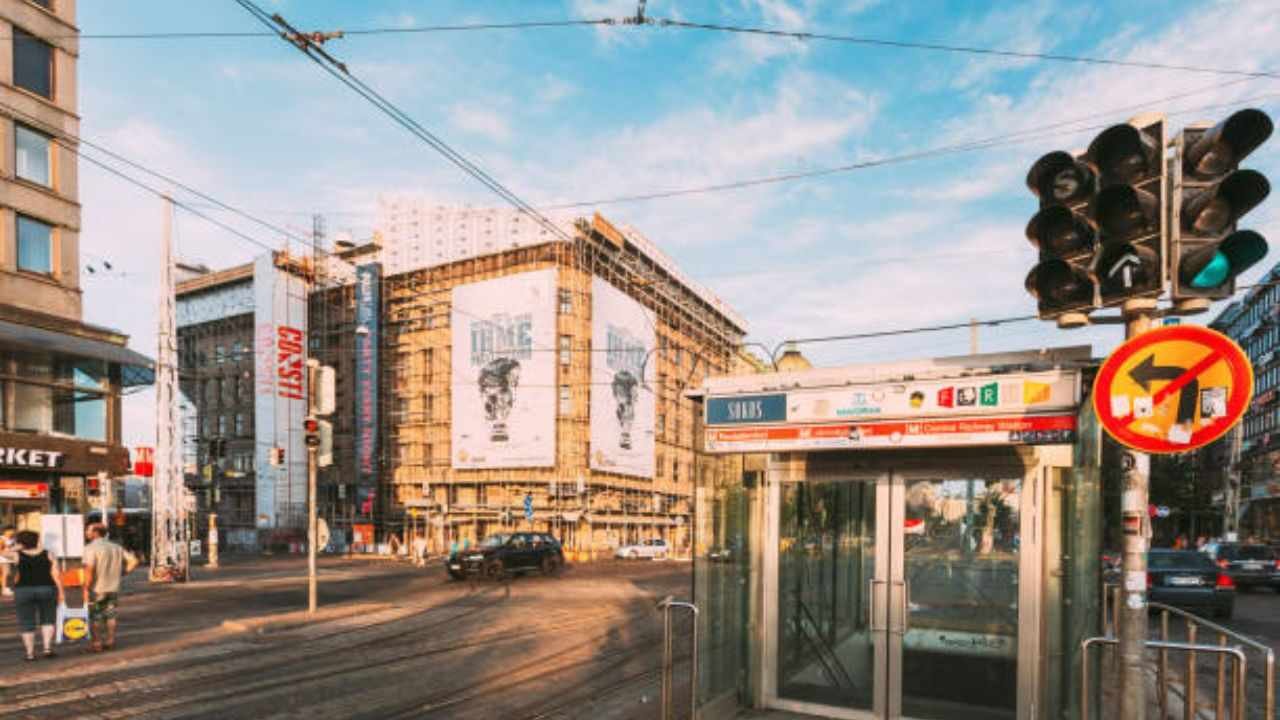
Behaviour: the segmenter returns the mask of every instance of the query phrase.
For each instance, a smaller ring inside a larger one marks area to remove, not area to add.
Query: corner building
[[[685,390],[728,370],[745,333],[745,323],[727,305],[685,275],[653,243],[631,227],[616,227],[601,216],[555,218],[559,233],[516,211],[439,208],[416,200],[395,199],[381,204],[381,314],[384,321],[381,422],[389,497],[377,503],[384,529],[424,538],[433,551],[498,532],[530,529],[554,533],[570,551],[600,555],[623,544],[663,538],[675,554],[691,550],[694,479],[723,474],[719,459],[707,460],[697,452],[701,421]],[[360,455],[360,416],[356,416],[356,455]]]
[[[0,0],[0,34],[11,40],[0,48],[0,185],[0,525],[40,531],[43,515],[52,512],[85,513],[99,478],[125,475],[129,469],[129,454],[121,442],[121,389],[152,382],[151,360],[126,348],[127,337],[118,331],[83,323],[77,162],[72,138],[78,136],[76,68],[79,54],[74,0]]]

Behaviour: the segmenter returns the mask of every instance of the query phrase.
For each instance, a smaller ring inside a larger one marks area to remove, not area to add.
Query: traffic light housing
[[[1027,185],[1040,200],[1040,209],[1027,226],[1026,237],[1039,251],[1039,260],[1026,279],[1026,290],[1036,298],[1041,319],[1057,319],[1062,324],[1082,324],[1090,311],[1134,298],[1160,295],[1164,286],[1164,203],[1166,179],[1163,115],[1145,115],[1111,127],[1098,134],[1084,153],[1051,152],[1040,158],[1028,172]]]
[[[1273,123],[1267,114],[1257,109],[1239,110],[1212,128],[1206,122],[1189,126],[1176,138],[1173,171],[1171,246],[1173,259],[1171,265],[1172,297],[1175,302],[1194,298],[1225,299],[1234,295],[1236,277],[1264,258],[1268,248],[1265,238],[1257,232],[1238,229],[1238,221],[1268,196],[1271,187],[1265,176],[1253,170],[1239,169],[1239,163],[1267,140],[1273,132]]]

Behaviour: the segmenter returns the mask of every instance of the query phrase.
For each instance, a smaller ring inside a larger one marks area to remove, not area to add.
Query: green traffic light
[[[1231,276],[1231,264],[1227,257],[1221,252],[1215,252],[1212,258],[1195,276],[1189,284],[1193,287],[1199,289],[1211,289],[1220,286]]]

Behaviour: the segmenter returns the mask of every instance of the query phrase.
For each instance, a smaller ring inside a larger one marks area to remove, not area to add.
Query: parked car
[[[664,539],[648,539],[638,544],[624,545],[618,548],[615,553],[615,558],[636,559],[642,558],[657,559],[665,559],[669,553],[669,548]]]
[[[1269,587],[1280,590],[1280,562],[1274,549],[1267,545],[1240,543],[1218,543],[1207,553],[1217,566],[1226,572],[1241,590],[1257,586]]]
[[[449,576],[456,581],[471,575],[477,575],[493,579],[497,579],[509,574],[539,571],[546,575],[555,575],[564,566],[564,555],[559,542],[549,534],[524,532],[519,533],[491,535],[476,547],[452,553],[445,561]]]
[[[1202,614],[1210,613],[1219,618],[1231,618],[1233,614],[1236,591],[1232,578],[1202,552],[1191,550],[1172,550],[1161,549],[1148,551],[1147,572],[1148,593],[1150,601],[1162,603]]]

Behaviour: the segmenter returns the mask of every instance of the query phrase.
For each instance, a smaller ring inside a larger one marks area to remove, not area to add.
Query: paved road
[[[10,603],[0,608],[0,717],[63,718],[410,718],[607,718],[652,717],[662,627],[654,603],[666,594],[689,595],[688,563],[614,563],[568,568],[558,577],[528,576],[501,583],[449,582],[439,566],[420,569],[385,561],[327,560],[322,563],[321,612],[311,622],[296,608],[305,607],[305,564],[293,558],[274,559],[203,574],[187,586],[151,586],[134,579],[122,602],[120,648],[98,656],[67,648],[56,659],[22,663]]]

